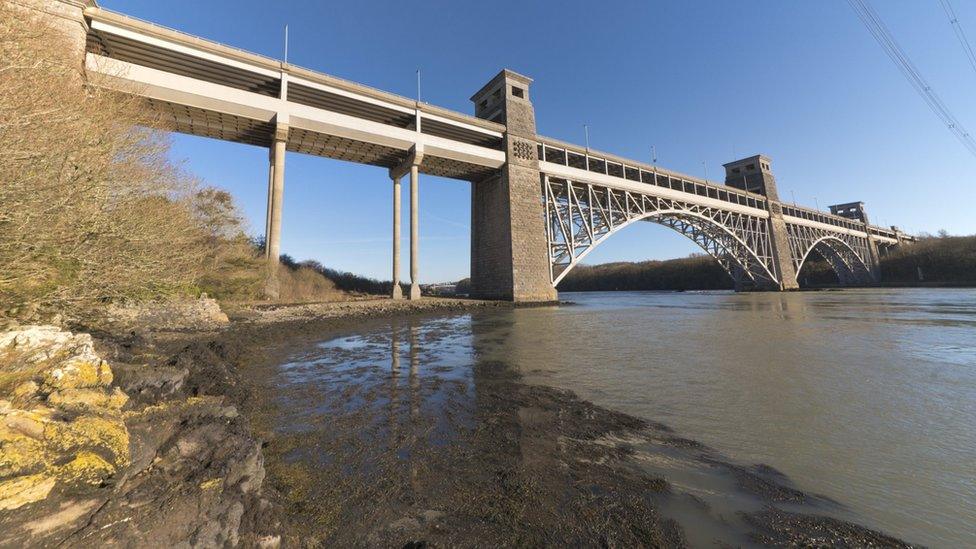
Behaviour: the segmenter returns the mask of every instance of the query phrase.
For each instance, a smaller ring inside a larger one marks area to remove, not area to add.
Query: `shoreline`
[[[835,504],[795,489],[784,475],[764,465],[740,465],[694,440],[682,438],[665,425],[602,408],[563,390],[526,383],[505,363],[471,363],[464,368],[477,380],[476,399],[448,374],[418,375],[433,358],[423,345],[455,337],[447,320],[469,311],[504,310],[512,304],[426,297],[420,302],[367,301],[230,310],[231,324],[215,330],[101,332],[96,335],[96,346],[118,372],[118,382],[131,396],[132,421],[127,420],[134,448],[147,447],[116,486],[102,487],[102,503],[60,542],[126,542],[148,534],[161,541],[183,542],[189,536],[201,545],[240,542],[247,546],[393,545],[416,544],[480,546],[492,542],[521,545],[602,544],[687,546],[696,536],[687,523],[711,524],[737,543],[909,546],[900,540],[854,524],[816,514]],[[371,364],[376,357],[338,351],[325,358],[338,366],[314,370],[310,383],[279,386],[274,378],[281,363],[327,339],[357,337],[386,349],[426,322],[435,325],[418,349],[403,358],[403,373]],[[639,463],[664,457],[719,476],[759,505],[733,516],[731,530],[705,500],[676,495],[667,474],[651,474]],[[310,429],[282,430],[278,417],[315,411],[326,405],[328,421],[310,422]],[[53,500],[46,505],[63,507],[75,500]],[[126,516],[136,496],[144,501]],[[160,415],[139,415],[160,408]]]
[[[355,496],[342,505],[353,516],[373,516],[322,537],[322,526],[305,503],[282,496],[308,482],[314,485],[336,484],[333,477],[322,478],[296,467],[293,453],[309,442],[305,436],[293,440],[275,433],[271,426],[274,404],[260,383],[250,385],[250,424],[267,443],[268,481],[282,510],[286,541],[293,543],[353,543],[365,540],[383,545],[425,541],[439,545],[470,545],[480,539],[504,539],[511,529],[519,535],[508,540],[536,543],[595,543],[602,539],[615,539],[619,543],[685,545],[689,542],[682,526],[661,512],[670,493],[669,480],[633,469],[643,440],[666,453],[679,452],[684,460],[716,469],[735,481],[737,488],[762,501],[765,508],[744,516],[736,527],[744,542],[797,543],[830,540],[851,546],[869,543],[898,546],[905,543],[875,531],[836,519],[814,515],[833,503],[795,489],[784,475],[764,465],[741,466],[698,442],[680,437],[666,426],[599,407],[567,391],[524,383],[502,365],[472,365],[485,384],[478,387],[486,422],[505,428],[458,433],[457,446],[448,450],[411,448],[428,467],[430,488],[420,488],[406,507],[401,499],[374,494],[356,511]],[[334,338],[371,337],[370,333],[406,319],[444,319],[466,311],[484,310],[484,304],[446,299],[443,303],[418,309],[407,306],[392,313],[384,308],[330,316],[290,315],[290,320],[237,327],[244,331],[225,341],[232,346],[263,331],[260,344],[267,354],[244,365],[240,373],[250,379],[264,379],[280,362],[303,347]],[[553,511],[553,521],[543,517],[509,516],[506,528],[478,532],[484,519],[471,509],[491,508],[527,497],[522,486],[514,496],[507,484],[516,473],[528,486],[545,485],[544,495],[535,496],[532,507]],[[376,414],[362,405],[330,423],[329,430],[338,430],[333,446],[316,446],[316,450],[330,449],[345,467],[361,467],[360,457],[342,452],[354,429],[340,427],[347,419],[359,427],[376,419]],[[416,479],[402,478],[393,466],[387,476],[372,474],[347,482],[348,493],[306,494],[314,501],[358,494],[357,484],[387,484],[391,493],[416,491]],[[590,516],[594,488],[607,499],[599,504],[617,510],[605,516]],[[511,461],[501,468],[503,478],[485,479],[481,469],[497,464],[500,456]],[[370,457],[380,463],[403,463],[384,452]],[[447,475],[457,479],[451,487],[439,486],[438,478]],[[595,484],[583,492],[571,487],[583,481]],[[810,504],[806,514],[776,507],[781,502],[794,511]],[[349,395],[330,394],[344,407]],[[339,512],[329,505],[317,513],[329,515]],[[575,502],[555,513],[553,504]],[[518,449],[503,450],[516,437]],[[382,396],[357,396],[368,402]],[[581,522],[568,530],[559,524]],[[575,424],[565,424],[564,417],[575,417]],[[597,522],[605,532],[592,531]],[[468,511],[451,512],[457,506]],[[387,441],[371,440],[373,446]]]

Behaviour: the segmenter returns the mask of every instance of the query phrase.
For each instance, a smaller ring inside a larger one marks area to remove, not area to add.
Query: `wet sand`
[[[512,364],[479,360],[476,341],[471,356],[452,356],[454,339],[466,336],[457,326],[459,311],[471,303],[447,301],[418,310],[398,305],[355,306],[352,318],[335,306],[275,313],[274,318],[243,314],[223,333],[176,337],[170,343],[181,363],[191,363],[210,383],[200,383],[201,392],[229,395],[242,409],[256,435],[263,439],[267,484],[282,522],[285,546],[533,546],[548,545],[653,546],[749,545],[908,546],[899,540],[853,524],[822,516],[840,504],[796,490],[781,473],[761,465],[742,465],[661,425],[595,406],[566,391],[523,383]]]

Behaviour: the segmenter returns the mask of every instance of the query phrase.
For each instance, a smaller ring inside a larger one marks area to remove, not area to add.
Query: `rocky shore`
[[[746,544],[899,547],[907,544],[876,531],[803,511],[803,505],[817,499],[793,488],[783,476],[767,468],[739,466],[694,441],[679,438],[666,427],[600,408],[565,391],[525,384],[505,364],[479,363],[470,366],[478,380],[477,397],[448,377],[402,379],[368,355],[335,352],[313,372],[322,382],[275,387],[275,372],[286,356],[335,334],[364,332],[414,317],[504,304],[432,298],[419,307],[386,301],[236,309],[226,324],[206,305],[187,316],[172,314],[152,317],[165,331],[138,325],[139,314],[91,336],[45,327],[19,327],[0,335],[0,546],[172,546],[176,547],[601,545],[606,546],[689,546],[687,521],[674,520],[671,481],[634,467],[652,445],[658,454],[713,468],[764,503],[762,508],[728,518]],[[327,421],[309,431],[280,429],[281,414],[304,414],[310,402]],[[684,517],[715,517],[703,501],[677,503],[698,510]],[[428,343],[454,336],[448,324],[431,332]],[[385,349],[398,343],[372,334],[369,341]],[[431,359],[429,354],[410,356],[412,369]],[[411,395],[424,395],[437,409],[425,408]],[[193,326],[200,314],[210,320]],[[409,390],[397,396],[397,383]]]

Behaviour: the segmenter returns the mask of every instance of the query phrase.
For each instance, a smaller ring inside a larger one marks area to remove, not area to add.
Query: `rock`
[[[415,518],[409,517],[404,517],[389,524],[387,529],[394,531],[414,531],[420,528],[420,523]]]
[[[117,467],[106,461],[96,454],[87,451],[83,451],[78,453],[73,460],[58,469],[57,477],[61,480],[72,485],[84,484],[98,486],[117,472]]]
[[[46,498],[56,484],[56,479],[44,474],[35,474],[16,477],[10,480],[0,481],[0,510],[13,510]]]
[[[143,328],[152,331],[200,329],[213,329],[225,326],[229,320],[216,301],[204,295],[195,300],[191,300],[157,303],[130,304],[122,305],[115,304],[108,307],[106,313],[107,324],[126,329]]]
[[[186,368],[175,368],[163,366],[136,365],[130,364],[119,363],[112,365],[117,385],[131,398],[140,403],[148,404],[175,396],[183,388],[189,372]]]
[[[445,513],[441,511],[433,510],[425,510],[420,513],[421,519],[426,523],[434,522],[444,517]]]
[[[96,357],[92,359],[75,358],[55,368],[49,369],[42,374],[42,390],[53,391],[67,389],[105,387],[110,387],[113,378],[111,370],[107,363]]]
[[[81,416],[70,422],[49,422],[45,428],[44,439],[49,446],[64,455],[83,450],[98,452],[108,461],[117,467],[123,467],[129,463],[129,434],[120,417]]]
[[[40,387],[35,381],[27,381],[17,386],[12,392],[13,402],[22,405],[27,401],[33,398],[38,394]]]
[[[38,440],[43,439],[44,429],[44,418],[37,414],[28,411],[16,410],[8,414],[4,419],[5,425],[10,429],[18,432],[28,437]]]
[[[56,327],[43,325],[41,326],[21,326],[0,334],[0,348],[10,353],[16,353],[22,361],[37,362],[48,360],[54,360],[61,356],[69,355],[74,358],[82,360],[92,360],[98,358],[94,351],[92,339],[89,334],[74,334]]]
[[[9,396],[4,394],[4,404],[0,411],[0,507],[11,511],[26,506],[24,518],[29,517],[37,506],[44,508],[45,499],[53,492],[62,493],[85,486],[100,486],[127,466],[130,460],[129,436],[121,410],[129,398],[117,387],[112,387],[113,374],[109,365],[96,354],[91,336],[64,331],[52,326],[22,326],[0,335],[0,370],[8,381],[30,378],[15,385]]]
[[[45,444],[41,441],[30,437],[11,429],[5,425],[0,425],[0,480],[10,477],[36,473],[42,471],[47,465]]]
[[[252,437],[246,421],[223,395],[237,387],[233,353],[220,347],[193,348],[201,353],[183,352],[167,365],[119,364],[117,372],[96,354],[90,337],[41,326],[18,327],[15,334],[0,334],[0,388],[13,394],[0,394],[0,546],[130,546],[138,540],[152,540],[154,545],[197,547],[239,546],[278,547],[281,543],[275,506],[260,493],[265,474],[261,444]],[[120,348],[115,356],[126,360],[134,355]],[[205,302],[198,305],[198,313],[211,307]]]
[[[68,389],[56,391],[50,394],[47,399],[48,403],[67,411],[82,412],[96,412],[100,409],[119,410],[128,402],[128,396],[117,387],[110,391],[87,389]]]

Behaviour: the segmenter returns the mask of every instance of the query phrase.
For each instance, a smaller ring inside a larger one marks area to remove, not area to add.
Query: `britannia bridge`
[[[824,257],[844,285],[866,285],[877,281],[879,257],[912,238],[892,228],[870,225],[862,202],[831,206],[829,213],[785,203],[779,199],[769,157],[758,155],[727,164],[724,186],[654,166],[541,136],[536,130],[529,78],[504,69],[473,95],[474,116],[459,113],[195,37],[100,8],[91,0],[17,0],[66,32],[83,58],[87,84],[137,96],[159,115],[161,128],[269,148],[266,255],[271,267],[278,265],[286,150],[387,168],[393,186],[392,276],[395,298],[399,298],[401,179],[409,177],[410,253],[410,298],[419,298],[418,210],[420,174],[432,174],[471,182],[471,290],[474,297],[520,301],[552,301],[560,280],[600,243],[637,220],[664,224],[694,241],[723,266],[740,290],[786,290],[798,288],[797,274],[812,253]],[[275,294],[274,268],[270,268],[270,294]]]

